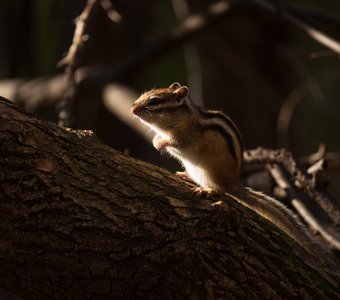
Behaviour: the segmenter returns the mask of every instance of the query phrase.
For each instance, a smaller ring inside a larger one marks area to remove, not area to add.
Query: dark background
[[[300,29],[279,17],[281,12],[269,13],[257,6],[237,1],[235,6],[218,23],[173,49],[165,52],[155,60],[137,67],[124,76],[115,80],[140,92],[149,88],[166,86],[175,81],[190,85],[193,100],[202,98],[206,107],[223,110],[233,118],[240,128],[246,147],[252,148],[257,146],[274,147],[286,146],[297,155],[305,155],[315,151],[320,143],[325,143],[329,151],[338,151],[340,145],[338,120],[340,109],[338,98],[340,72],[338,56],[333,54],[311,59],[311,54],[321,54],[328,49],[316,42]],[[0,0],[0,79],[24,78],[29,79],[44,76],[53,76],[64,71],[56,67],[57,63],[65,54],[70,45],[74,30],[74,21],[85,6],[86,1],[48,0],[23,1],[15,0]],[[145,1],[112,1],[123,19],[118,23],[113,23],[99,7],[88,29],[89,38],[80,54],[80,66],[98,64],[111,66],[153,44],[165,35],[179,22],[172,4],[180,1]],[[307,12],[298,17],[335,39],[339,38],[340,18],[340,5],[338,1],[282,1]],[[277,118],[283,104],[302,86],[306,86],[305,90],[295,97],[299,98],[289,126],[289,136],[281,140],[277,133]],[[191,13],[205,11],[211,1],[187,1]],[[122,150],[130,146],[123,143],[114,128],[106,126],[106,130],[115,136],[115,144]],[[99,136],[107,135],[97,130]]]

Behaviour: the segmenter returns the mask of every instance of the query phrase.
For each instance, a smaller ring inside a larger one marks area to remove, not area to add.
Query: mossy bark
[[[270,299],[337,299],[336,287],[310,263],[313,258],[274,226],[227,197],[218,197],[214,200],[206,200],[192,196],[188,186],[168,171],[124,155],[104,145],[90,132],[64,129],[26,113],[8,101],[0,98],[0,285],[26,299]]]

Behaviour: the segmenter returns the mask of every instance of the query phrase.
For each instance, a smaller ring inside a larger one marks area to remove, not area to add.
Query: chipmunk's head
[[[155,129],[164,130],[170,130],[180,124],[184,119],[192,114],[192,109],[191,111],[192,104],[188,98],[189,91],[186,86],[182,86],[178,83],[172,83],[168,88],[154,89],[149,91],[141,95],[132,105],[131,111],[134,115],[138,116],[141,120]]]

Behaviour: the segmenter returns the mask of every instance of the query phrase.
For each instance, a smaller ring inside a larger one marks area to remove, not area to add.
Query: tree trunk
[[[26,299],[246,299],[311,299],[334,299],[338,298],[336,284],[313,265],[314,259],[293,241],[271,224],[227,197],[218,197],[214,201],[197,198],[191,195],[189,186],[167,171],[124,155],[100,143],[91,132],[64,129],[26,113],[8,101],[0,98],[0,285]]]

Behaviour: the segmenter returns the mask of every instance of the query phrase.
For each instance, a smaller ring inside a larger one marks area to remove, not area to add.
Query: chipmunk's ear
[[[180,86],[181,88],[181,84],[177,82],[174,83],[169,86],[170,89],[174,89],[174,90],[179,88]]]
[[[189,93],[189,89],[185,86],[182,86],[178,88],[173,92],[179,97],[177,98],[182,98],[186,97]]]

